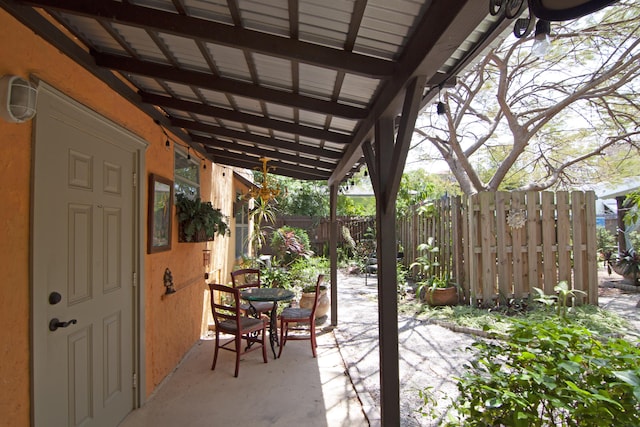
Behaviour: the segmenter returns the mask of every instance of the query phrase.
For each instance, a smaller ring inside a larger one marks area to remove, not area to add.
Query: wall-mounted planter
[[[199,198],[191,199],[182,194],[177,194],[176,203],[179,231],[179,242],[204,242],[214,240],[215,234],[224,235],[230,232],[226,220],[226,218],[219,209],[214,208],[210,202],[204,202]]]
[[[206,242],[214,240],[214,236],[208,236],[203,228],[190,233],[186,233],[184,229],[190,229],[191,225],[187,222],[181,223],[179,225],[178,237],[178,241],[183,243],[187,242],[191,243]]]

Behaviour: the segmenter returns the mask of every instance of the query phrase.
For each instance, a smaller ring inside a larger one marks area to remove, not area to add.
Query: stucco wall
[[[21,426],[30,424],[30,293],[29,268],[32,123],[10,124],[0,120],[0,183],[2,190],[0,217],[0,258],[1,262],[0,299],[2,303],[0,342],[0,409],[3,424]],[[195,244],[178,243],[176,218],[174,214],[172,251],[146,255],[146,240],[141,248],[144,256],[145,319],[145,349],[146,383],[142,384],[148,396],[174,367],[200,336],[203,320],[204,270],[202,264],[203,243]],[[149,144],[146,156],[145,182],[149,172],[173,179],[173,151],[165,149],[165,136],[153,120],[12,18],[4,10],[0,10],[0,24],[5,35],[0,41],[0,75],[13,74],[26,78],[33,75],[145,139]],[[208,163],[207,169],[201,169],[202,192],[204,200],[210,198],[213,186],[215,200],[227,215],[231,214],[231,172],[220,177],[222,169]],[[212,265],[219,265],[221,278],[229,274],[225,267],[228,257],[228,239],[218,239],[214,244]],[[171,269],[178,292],[164,298],[163,274],[166,267]],[[143,210],[147,211],[145,193]],[[216,178],[212,187],[212,172]]]

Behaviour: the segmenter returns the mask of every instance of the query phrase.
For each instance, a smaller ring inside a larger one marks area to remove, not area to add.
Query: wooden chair
[[[240,355],[261,348],[262,349],[264,363],[267,363],[267,355],[265,342],[266,332],[266,319],[258,319],[250,317],[242,316],[239,307],[240,298],[238,289],[218,284],[209,284],[211,295],[211,306],[215,324],[216,341],[213,362],[211,370],[215,370],[219,348],[226,350],[236,352],[235,378],[238,376]],[[234,339],[222,345],[220,342],[220,334],[222,333],[233,335]],[[247,346],[242,351],[242,339],[247,339]],[[217,291],[220,302],[216,302],[215,295]],[[261,344],[258,346],[252,346],[252,344]]]
[[[312,309],[288,307],[283,310],[280,316],[281,321],[280,338],[280,347],[278,357],[280,356],[287,340],[310,340],[313,357],[317,357],[316,349],[317,345],[316,338],[316,311],[318,306],[318,302],[320,294],[320,288],[325,276],[319,274],[315,288],[315,297]],[[301,335],[295,334],[289,336],[290,324],[295,322],[296,326],[290,329],[296,331],[308,329],[308,334]]]
[[[232,283],[234,288],[242,290],[242,289],[254,287],[258,288],[261,284],[260,279],[260,269],[242,269],[231,272]],[[259,318],[262,313],[267,313],[271,311],[273,307],[273,303],[269,302],[254,302],[250,304],[246,302],[241,302],[240,307],[241,311],[247,315],[253,315]]]

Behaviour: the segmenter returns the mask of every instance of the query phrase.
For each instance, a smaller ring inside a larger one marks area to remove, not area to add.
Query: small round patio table
[[[283,301],[291,301],[295,296],[294,292],[286,289],[278,288],[259,288],[248,288],[240,292],[241,298],[248,301],[251,306],[251,302],[273,302],[273,307],[270,313],[269,336],[271,348],[275,359],[276,357],[275,345],[278,341],[277,334],[277,303]]]

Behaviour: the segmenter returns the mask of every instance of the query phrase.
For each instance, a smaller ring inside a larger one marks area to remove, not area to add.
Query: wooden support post
[[[337,206],[338,186],[334,184],[330,186],[330,231],[329,246],[331,286],[330,292],[331,310],[331,325],[336,327],[338,319],[337,292],[337,266],[338,262],[337,257],[338,227],[336,211],[337,213]]]

